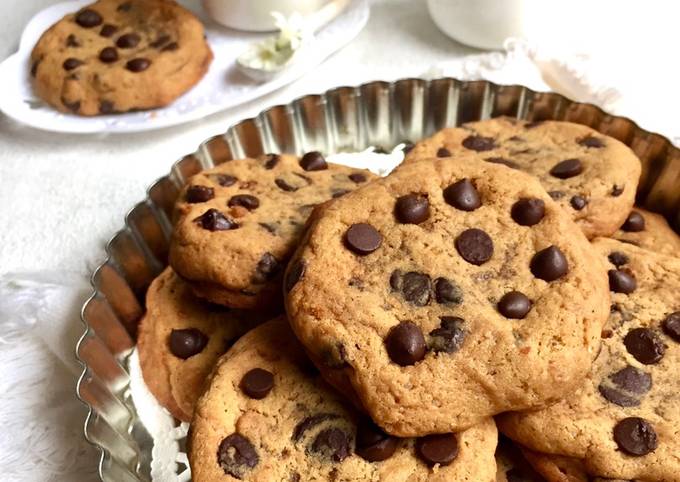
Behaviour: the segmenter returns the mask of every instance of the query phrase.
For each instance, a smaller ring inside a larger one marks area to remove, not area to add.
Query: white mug
[[[330,0],[203,0],[203,6],[213,19],[225,26],[241,30],[262,32],[276,30],[273,17],[271,15],[272,11],[280,12],[287,17],[296,12],[302,15],[306,16],[318,10]]]
[[[527,27],[526,23],[527,19],[526,10],[532,2],[528,0],[428,0],[428,6],[431,17],[440,30],[453,39],[470,46],[485,49],[501,49],[505,40],[509,37],[524,37]]]

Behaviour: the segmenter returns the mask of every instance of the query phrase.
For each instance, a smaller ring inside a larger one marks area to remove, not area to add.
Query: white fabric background
[[[171,163],[193,149],[205,138],[223,132],[232,122],[251,115],[268,106],[339,85],[352,85],[371,80],[390,80],[411,76],[447,74],[540,86],[544,84],[534,65],[521,50],[508,59],[498,56],[457,60],[480,52],[454,42],[439,33],[427,14],[424,0],[373,0],[372,14],[367,27],[354,42],[294,84],[260,100],[187,125],[150,133],[108,136],[84,136],[45,133],[21,126],[0,115],[0,427],[0,470],[3,480],[95,480],[96,454],[82,439],[82,408],[72,395],[78,368],[73,358],[73,346],[80,327],[77,308],[88,293],[84,281],[93,267],[102,260],[105,241],[121,226],[125,212],[145,195],[146,186],[166,173]],[[626,12],[604,0],[597,11],[575,3],[571,19],[563,17],[555,23],[549,39],[537,43],[541,68],[560,81],[552,86],[577,98],[603,104],[611,110],[635,118],[641,125],[680,139],[672,112],[680,106],[680,98],[671,83],[677,81],[673,43],[661,35],[673,33],[662,24],[679,17],[659,9],[675,2],[626,2],[637,7]],[[0,3],[0,59],[12,52],[24,23],[50,0],[5,0]],[[555,54],[569,49],[568,64],[554,61]],[[591,35],[588,25],[609,30],[609,35]],[[588,51],[590,56],[573,56],[578,51]]]

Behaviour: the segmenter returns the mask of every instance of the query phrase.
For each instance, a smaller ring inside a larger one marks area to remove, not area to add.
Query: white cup
[[[509,37],[524,37],[527,27],[526,22],[527,18],[526,11],[532,0],[428,0],[428,9],[433,20],[440,30],[448,36],[464,44],[483,49],[501,49],[505,40]]]
[[[203,6],[213,19],[225,26],[241,30],[262,32],[276,30],[271,12],[276,11],[287,17],[296,12],[302,15],[306,16],[318,10],[330,0],[203,0]]]

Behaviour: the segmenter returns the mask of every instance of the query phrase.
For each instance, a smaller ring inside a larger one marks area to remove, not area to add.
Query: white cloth
[[[353,85],[376,79],[389,80],[411,76],[454,75],[461,78],[486,78],[502,83],[517,83],[540,89],[554,88],[578,100],[592,101],[615,113],[627,115],[647,127],[680,141],[680,130],[668,113],[680,104],[674,91],[649,89],[649,84],[636,82],[602,60],[575,54],[556,62],[548,53],[532,51],[520,43],[509,44],[509,55],[494,54],[463,56],[479,52],[457,44],[437,32],[424,7],[424,3],[410,0],[373,0],[371,20],[363,33],[353,43],[294,84],[259,101],[187,125],[151,133],[92,137],[41,133],[15,124],[0,115],[0,312],[0,470],[3,480],[96,480],[97,453],[82,440],[83,408],[73,391],[79,367],[74,361],[73,348],[80,332],[79,307],[88,294],[87,275],[104,258],[103,247],[107,239],[122,226],[125,211],[145,196],[145,188],[167,171],[171,163],[183,154],[194,150],[203,139],[224,131],[232,121],[251,116],[268,105],[286,102],[299,95],[318,92],[339,85]],[[1,3],[0,28],[3,40],[10,31],[18,38],[12,2]],[[45,5],[46,0],[21,1],[20,17]],[[11,51],[3,41],[0,56]]]

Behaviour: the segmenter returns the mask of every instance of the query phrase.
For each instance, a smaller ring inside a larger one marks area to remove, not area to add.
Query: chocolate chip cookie
[[[186,283],[168,267],[152,283],[147,293],[146,312],[139,326],[138,348],[141,367],[145,382],[158,401],[175,417],[184,421],[190,421],[195,402],[203,389],[204,382],[220,356],[246,331],[264,320],[257,312],[240,312],[206,302],[195,297]]]
[[[212,53],[205,39],[203,26],[194,15],[171,0],[101,0],[72,14],[67,15],[43,34],[32,51],[30,73],[36,93],[48,103],[60,111],[86,116],[149,109],[165,106],[195,85],[207,71],[212,59]]]
[[[602,348],[586,380],[579,389],[551,407],[534,412],[500,415],[500,428],[513,439],[535,451],[572,457],[582,460],[587,473],[595,476],[624,479],[680,481],[680,392],[677,375],[680,355],[680,259],[655,253],[624,243],[607,239],[599,239],[592,244],[609,266],[608,276],[612,295],[611,315],[602,332]]]
[[[327,163],[319,152],[310,152],[301,157],[272,154],[255,159],[245,159],[230,161],[192,177],[180,195],[176,210],[178,217],[170,247],[170,264],[178,273],[189,281],[197,294],[213,302],[236,308],[275,307],[281,305],[281,278],[288,259],[296,247],[309,214],[315,205],[341,196],[376,177],[368,171]]]
[[[285,319],[281,318],[263,324],[242,337],[218,363],[207,391],[198,401],[189,439],[189,458],[194,482],[231,481],[362,481],[419,482],[494,481],[496,470],[494,458],[497,436],[493,420],[487,419],[469,430],[456,434],[449,433],[416,439],[399,439],[386,435],[368,419],[360,416],[323,382],[292,333]]]
[[[641,164],[634,152],[621,142],[582,125],[558,121],[526,122],[507,117],[493,119],[465,124],[461,127],[445,129],[416,144],[406,157],[405,163],[428,157],[455,158],[462,152],[471,153],[478,159],[491,163],[501,164],[511,169],[518,169],[536,176],[554,200],[568,212],[588,237],[609,236],[619,228],[633,205],[636,190],[641,171]]]
[[[665,218],[658,214],[650,212],[636,206],[628,215],[625,221],[612,237],[615,239],[635,245],[658,253],[667,254],[680,257],[680,237],[669,225]]]
[[[345,394],[354,398],[386,432],[403,437],[462,430],[495,413],[536,407],[555,401],[579,385],[589,370],[609,308],[606,271],[580,229],[547,194],[538,181],[527,174],[462,156],[444,163],[435,160],[406,164],[387,176],[316,210],[305,238],[288,269],[284,285],[287,309],[292,327],[324,375]]]
[[[522,449],[524,457],[528,460],[535,470],[541,474],[549,482],[632,482],[620,479],[612,479],[594,476],[589,475],[586,471],[582,460],[564,456],[543,454],[526,449]]]
[[[518,446],[505,437],[499,435],[499,442],[496,451],[497,474],[496,479],[497,482],[545,482],[545,479],[538,474],[528,462],[525,457],[519,446]]]

